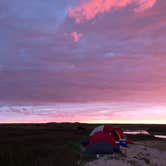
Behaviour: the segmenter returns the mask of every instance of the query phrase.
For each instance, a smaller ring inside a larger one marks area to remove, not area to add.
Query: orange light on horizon
[[[106,123],[121,124],[166,124],[166,120],[156,120],[152,119],[150,120],[97,120],[87,121],[86,123],[94,124],[97,123]]]

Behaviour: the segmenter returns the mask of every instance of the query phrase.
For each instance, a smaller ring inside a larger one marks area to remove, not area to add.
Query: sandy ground
[[[106,156],[101,157],[98,159],[85,164],[85,166],[166,166],[166,142],[144,141],[146,142],[137,142],[134,144],[129,146],[129,148],[127,148],[127,156],[122,156],[118,154],[104,155]]]

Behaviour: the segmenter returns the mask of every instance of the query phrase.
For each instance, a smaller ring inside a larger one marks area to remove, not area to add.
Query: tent
[[[123,140],[121,141],[125,140],[127,144],[133,144],[133,141],[127,138],[124,134],[122,129],[120,128],[114,128],[115,136],[115,140],[118,141]]]
[[[113,128],[112,125],[108,124],[109,125],[101,125],[97,127],[90,133],[89,140],[86,146],[86,151],[87,153],[98,154],[109,154],[115,152],[120,152],[120,146],[127,147],[128,142],[129,143],[132,143],[132,141],[126,138],[125,137],[121,128]]]

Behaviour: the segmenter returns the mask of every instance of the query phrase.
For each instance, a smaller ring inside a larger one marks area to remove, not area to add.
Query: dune
[[[143,142],[136,142],[135,144],[131,145],[127,148],[127,154],[128,155],[124,156],[117,154],[113,153],[115,154],[106,155],[95,160],[87,163],[86,162],[85,166],[111,166],[109,165],[116,166],[150,166],[166,166],[166,146],[165,142],[160,142],[156,143],[153,141],[147,141]]]

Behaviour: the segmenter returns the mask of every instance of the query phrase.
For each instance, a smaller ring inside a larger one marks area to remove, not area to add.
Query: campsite
[[[166,0],[0,0],[0,166],[166,166]]]
[[[0,131],[1,135],[0,140],[0,165],[7,166],[66,166],[66,165],[71,166],[82,165],[91,166],[95,165],[102,166],[103,160],[108,162],[104,163],[105,164],[111,162],[118,162],[118,164],[126,160],[128,161],[127,165],[132,165],[136,164],[134,159],[129,158],[132,156],[139,159],[146,164],[150,162],[149,158],[145,157],[142,161],[141,158],[141,153],[136,154],[134,153],[141,150],[139,149],[145,149],[141,146],[147,144],[146,150],[153,149],[158,150],[158,153],[154,153],[160,157],[161,151],[163,155],[166,150],[166,139],[155,138],[151,135],[127,135],[127,137],[137,143],[132,145],[131,151],[128,150],[128,153],[133,155],[127,157],[121,156],[114,154],[97,159],[95,155],[93,156],[80,157],[80,146],[82,141],[87,139],[95,127],[99,126],[99,124],[92,124],[70,123],[49,123],[47,124],[0,124]],[[166,135],[166,125],[133,125],[123,124],[115,125],[114,123],[113,127],[120,127],[124,130],[147,130],[151,133]],[[161,155],[160,161],[164,160]],[[153,155],[150,151],[147,153]],[[142,145],[140,146],[138,144],[138,143]]]

